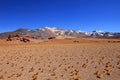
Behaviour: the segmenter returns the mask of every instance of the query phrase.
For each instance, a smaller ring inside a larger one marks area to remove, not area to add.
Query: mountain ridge
[[[45,38],[52,37],[65,36],[69,36],[78,38],[85,37],[120,37],[120,32],[106,32],[99,30],[95,30],[90,32],[86,32],[78,30],[69,30],[61,29],[56,27],[50,28],[52,27],[43,27],[45,28],[40,28],[31,30],[26,28],[21,28],[14,31],[8,32],[0,33],[0,38],[5,38],[9,36],[11,34],[18,34],[22,36],[32,36],[38,38]]]

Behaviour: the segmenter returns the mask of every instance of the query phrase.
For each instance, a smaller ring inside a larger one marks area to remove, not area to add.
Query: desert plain
[[[114,39],[79,39],[73,40],[71,39],[61,40],[53,39],[55,40],[42,41],[44,42],[41,41],[37,43],[26,43],[11,41],[13,42],[8,42],[4,40],[0,40],[0,80],[120,80],[120,39],[112,40]]]

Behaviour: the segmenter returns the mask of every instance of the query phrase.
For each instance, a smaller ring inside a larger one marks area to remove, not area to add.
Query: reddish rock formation
[[[10,34],[7,39],[7,41],[16,41],[17,40],[23,42],[30,42],[30,40],[26,37],[21,37],[20,35],[16,34]]]

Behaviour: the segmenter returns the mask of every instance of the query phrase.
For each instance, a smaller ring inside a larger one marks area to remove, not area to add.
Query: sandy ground
[[[11,42],[6,42],[2,40],[0,40],[0,80],[120,80],[120,43],[108,43],[108,40],[84,40],[84,39],[78,42],[78,40],[53,40],[47,41],[40,43],[35,44],[33,43],[29,43]]]

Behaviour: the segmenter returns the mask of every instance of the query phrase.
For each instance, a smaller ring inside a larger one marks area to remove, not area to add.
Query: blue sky
[[[58,27],[64,29],[70,29],[86,31],[99,30],[115,32],[120,32],[120,0],[0,0],[0,32],[3,32],[15,30],[19,28],[27,28],[32,29],[41,28],[46,26],[51,27]]]

